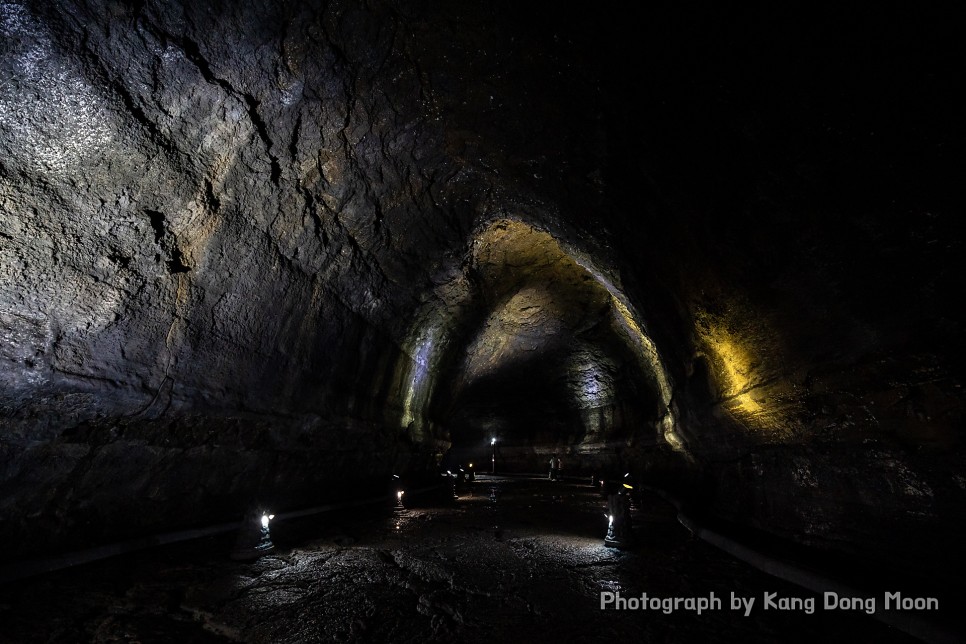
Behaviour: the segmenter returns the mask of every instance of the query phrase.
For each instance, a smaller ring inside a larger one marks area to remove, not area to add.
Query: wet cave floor
[[[397,517],[387,508],[359,509],[274,525],[275,551],[254,562],[234,562],[228,557],[235,536],[225,535],[138,552],[0,586],[0,642],[327,642],[524,641],[547,642],[915,642],[919,641],[858,611],[823,611],[819,596],[814,613],[762,609],[763,593],[803,598],[816,595],[763,573],[697,539],[678,523],[672,507],[655,496],[633,510],[634,546],[621,551],[603,546],[606,502],[590,484],[481,475],[451,504],[410,508]],[[667,615],[658,610],[600,610],[601,592],[618,592],[624,597],[719,597],[723,606],[699,614],[682,608]],[[750,616],[729,607],[731,594],[756,600]]]

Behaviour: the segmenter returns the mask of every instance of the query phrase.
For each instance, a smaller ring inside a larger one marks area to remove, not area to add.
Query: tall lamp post
[[[491,458],[492,470],[492,474],[495,474],[495,470],[496,450],[495,446],[497,441],[496,437],[492,437],[490,442],[492,453]]]

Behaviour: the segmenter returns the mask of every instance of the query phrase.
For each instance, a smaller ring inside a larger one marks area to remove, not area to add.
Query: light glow
[[[750,382],[749,373],[752,368],[747,354],[729,342],[718,342],[717,349],[718,356],[722,360],[724,372],[734,393],[734,399],[740,408],[751,413],[761,410],[761,406],[747,392]]]
[[[432,370],[432,359],[434,347],[434,338],[432,334],[422,339],[412,355],[412,362],[410,375],[404,396],[403,404],[402,425],[406,427],[415,420],[418,413],[417,408],[419,404],[418,395]]]
[[[753,374],[758,362],[751,350],[737,337],[737,333],[725,322],[706,313],[702,313],[697,316],[697,328],[702,336],[709,360],[717,378],[722,384],[722,402],[733,411],[737,411],[749,415],[756,415],[764,410],[762,406],[753,398],[751,393],[757,386],[753,379]]]

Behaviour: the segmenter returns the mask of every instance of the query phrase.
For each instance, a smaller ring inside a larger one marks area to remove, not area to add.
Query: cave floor
[[[273,526],[276,551],[252,563],[234,562],[228,556],[235,537],[225,535],[143,551],[0,586],[0,642],[324,642],[328,641],[459,642],[508,641],[600,642],[919,642],[859,611],[823,611],[819,597],[814,613],[762,609],[764,592],[803,599],[815,595],[760,572],[695,538],[676,521],[673,508],[654,496],[634,511],[634,547],[622,551],[603,546],[605,500],[590,485],[534,479],[481,476],[453,504],[409,508],[401,517],[378,509],[347,511]],[[619,591],[623,597],[720,597],[723,607],[698,614],[682,609],[667,615],[655,610],[600,610],[602,591]],[[730,608],[730,593],[756,600],[750,616]]]

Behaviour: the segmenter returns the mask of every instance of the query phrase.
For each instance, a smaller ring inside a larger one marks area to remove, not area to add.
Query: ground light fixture
[[[459,497],[457,493],[457,477],[451,470],[447,470],[443,476],[447,479],[444,485],[444,495],[447,500],[457,501]]]
[[[397,515],[404,513],[406,509],[403,500],[405,493],[400,476],[393,473],[391,483],[391,494],[393,501],[393,513]]]
[[[254,560],[274,550],[275,546],[270,537],[270,522],[276,516],[263,509],[257,508],[248,512],[239,529],[235,544],[231,554],[232,559],[240,561],[249,561]]]
[[[608,506],[607,514],[608,522],[607,532],[604,541],[604,545],[609,547],[622,548],[629,547],[631,540],[631,520],[628,490],[633,488],[624,484],[618,485],[613,482],[606,482],[606,486]]]

